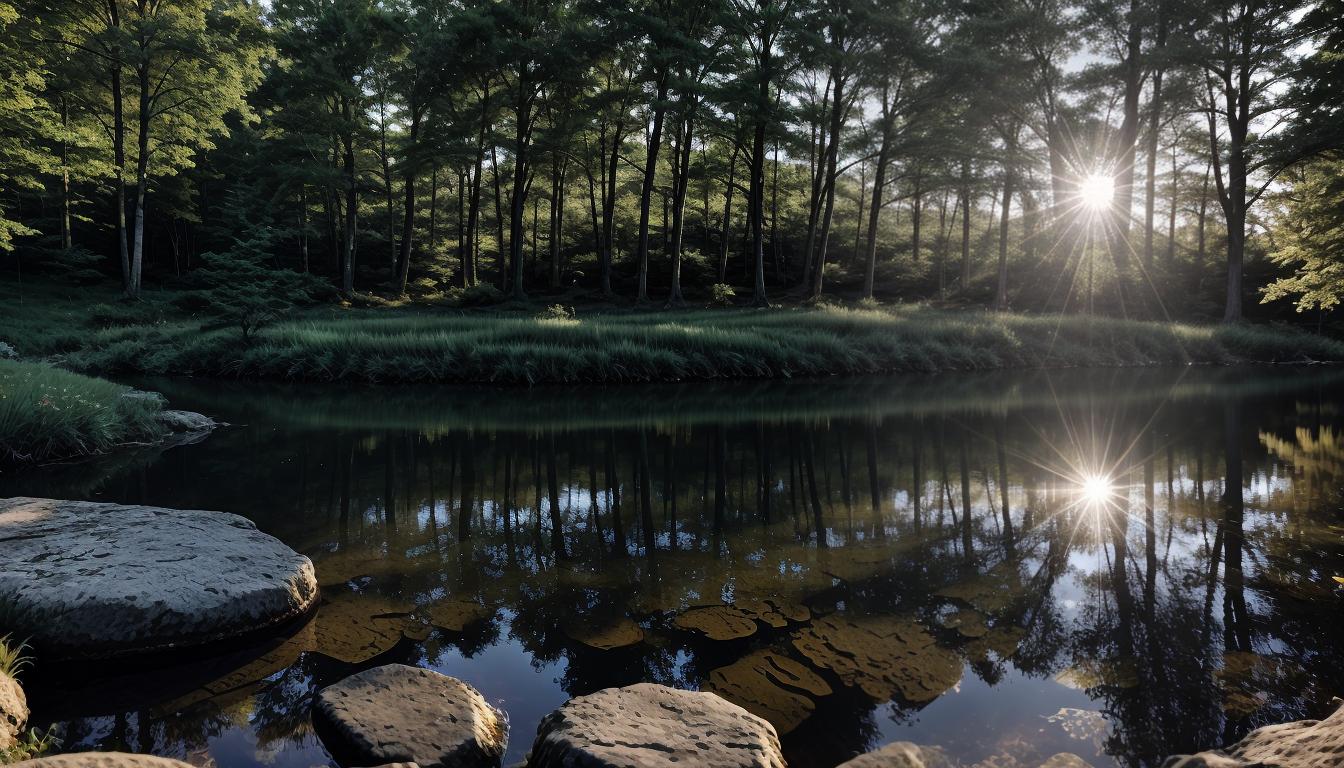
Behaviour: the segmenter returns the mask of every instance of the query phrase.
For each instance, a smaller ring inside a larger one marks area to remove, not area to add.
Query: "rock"
[[[490,706],[473,687],[457,679],[429,670],[395,664],[368,669],[321,690],[314,705],[314,719],[326,727],[323,739],[339,762],[347,765],[374,766],[392,763],[414,763],[423,768],[462,768],[499,765],[507,743],[508,725],[502,713]]]
[[[1053,755],[1040,765],[1040,768],[1092,768],[1091,764],[1074,754],[1070,753],[1058,753]]]
[[[603,768],[621,766],[640,766],[646,768],[734,768],[738,767],[785,768],[777,732],[768,722],[711,693],[683,691],[647,682],[621,688],[611,688],[574,698],[542,720],[527,760],[527,768]]]
[[[1170,757],[1164,764],[1165,768],[1285,768],[1338,768],[1344,761],[1344,705],[1324,720],[1306,720],[1262,727],[1251,732],[1239,742],[1223,751],[1202,752],[1194,755]]]
[[[8,768],[193,768],[190,764],[172,759],[148,755],[117,752],[82,752],[55,755],[16,763]]]
[[[563,626],[567,636],[591,648],[598,650],[611,650],[635,645],[643,641],[644,635],[642,628],[628,617],[620,617],[607,621],[579,620],[568,622]]]
[[[840,613],[817,620],[794,634],[792,642],[796,650],[818,668],[831,670],[846,684],[860,688],[875,701],[888,701],[898,693],[907,702],[922,704],[932,701],[959,682],[962,674],[962,662],[954,653],[936,645],[933,637],[912,619],[881,616],[859,616],[848,618]]]
[[[810,716],[816,707],[813,698],[829,695],[832,691],[827,682],[806,666],[774,651],[762,650],[748,654],[734,663],[711,671],[702,687],[766,719],[782,734],[789,733]]]
[[[678,628],[699,633],[713,640],[725,641],[749,637],[757,632],[757,625],[751,614],[731,606],[710,606],[699,608],[693,608],[677,616],[673,622]]]
[[[24,693],[16,680],[4,672],[0,672],[0,755],[14,747],[23,731],[30,713]]]
[[[240,516],[220,512],[174,510],[143,506],[28,498],[0,499],[0,541],[6,553],[0,560],[0,604],[5,604],[7,626],[48,658],[106,658],[203,645],[271,629],[306,614],[317,602],[318,590],[312,563]]]
[[[901,741],[889,744],[875,751],[864,754],[840,764],[837,768],[953,768],[954,764],[940,748],[920,746],[910,742]]]
[[[158,421],[173,432],[182,433],[194,433],[209,432],[221,424],[208,417],[198,413],[181,410],[163,410],[158,415]]]

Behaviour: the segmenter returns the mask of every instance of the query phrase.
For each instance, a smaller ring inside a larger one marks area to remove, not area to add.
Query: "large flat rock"
[[[340,763],[353,766],[377,766],[393,763],[414,763],[423,768],[476,768],[499,765],[506,746],[508,733],[507,720],[471,686],[457,679],[430,670],[395,664],[365,670],[319,691],[314,707],[314,719],[322,726],[323,740]]]
[[[526,764],[530,768],[612,768],[630,766],[656,768],[783,768],[785,764],[776,731],[768,722],[712,693],[677,690],[656,684],[642,683],[622,688],[612,688],[572,699],[542,720]]]
[[[312,563],[240,516],[218,512],[31,498],[0,499],[0,600],[6,607],[0,631],[27,638],[40,657],[105,658],[203,645],[268,629],[305,614],[316,604],[318,589]]]
[[[1337,768],[1344,764],[1344,705],[1324,720],[1306,720],[1262,727],[1251,732],[1239,742],[1222,751],[1213,751],[1169,758],[1166,764],[1169,768]]]
[[[8,768],[194,768],[189,764],[178,760],[141,754],[114,752],[82,752],[56,755],[20,762]]]

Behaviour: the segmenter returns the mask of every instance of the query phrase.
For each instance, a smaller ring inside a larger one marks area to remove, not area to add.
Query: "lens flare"
[[[1079,186],[1079,195],[1084,206],[1092,210],[1104,210],[1111,205],[1114,195],[1114,178],[1104,174],[1092,174],[1083,180]]]
[[[1114,485],[1108,476],[1099,475],[1089,475],[1083,478],[1080,484],[1080,494],[1084,503],[1094,507],[1099,506],[1107,502],[1115,493]]]

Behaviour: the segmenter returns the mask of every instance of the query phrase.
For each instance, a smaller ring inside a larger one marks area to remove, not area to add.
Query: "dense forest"
[[[1344,3],[1285,0],[647,0],[632,5],[608,0],[0,0],[0,258],[7,281],[41,272],[66,285],[118,279],[130,299],[152,285],[207,288],[212,301],[238,306],[345,299],[376,303],[398,298],[472,306],[530,294],[664,304],[874,299],[1035,311],[1082,311],[1134,317],[1241,317],[1250,310],[1321,321],[1344,291]]]

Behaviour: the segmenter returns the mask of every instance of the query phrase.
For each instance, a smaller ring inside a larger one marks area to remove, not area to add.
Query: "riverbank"
[[[47,364],[0,359],[0,464],[25,461],[41,461],[102,453],[121,445],[152,442],[163,438],[169,430],[162,420],[164,400],[148,393],[137,396],[126,386],[60,369]]]
[[[1324,361],[1344,361],[1344,342],[1281,327],[1246,325],[1200,325],[1067,316],[1038,316],[938,310],[923,307],[731,309],[664,311],[601,311],[568,316],[521,305],[470,311],[430,308],[316,308],[296,312],[243,338],[236,328],[213,326],[179,309],[169,294],[132,304],[95,304],[49,291],[28,297],[24,306],[11,299],[1,303],[0,326],[16,331],[12,342],[23,354],[55,357],[65,367],[91,374],[191,375],[309,381],[436,382],[509,385],[667,382],[695,380],[789,378],[872,373]]]

